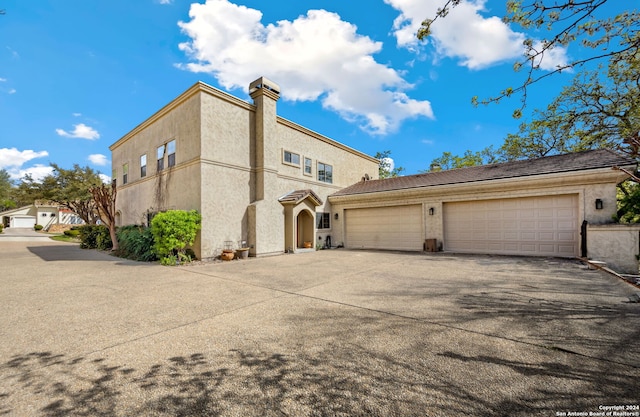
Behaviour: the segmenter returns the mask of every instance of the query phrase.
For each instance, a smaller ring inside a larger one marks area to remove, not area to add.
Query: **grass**
[[[62,234],[58,235],[53,235],[49,238],[55,241],[73,243],[80,243],[80,239],[76,237],[72,237]]]

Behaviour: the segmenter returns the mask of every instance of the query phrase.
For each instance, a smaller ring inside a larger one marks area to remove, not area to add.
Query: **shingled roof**
[[[332,196],[341,196],[426,187],[512,178],[605,168],[616,166],[624,166],[637,165],[634,160],[609,150],[601,149],[560,155],[551,156],[534,159],[456,169],[377,180],[362,181],[332,194]]]
[[[323,204],[322,200],[316,193],[309,189],[304,190],[298,190],[292,191],[285,195],[279,198],[279,202],[283,204],[298,204],[305,199],[309,198],[314,205],[318,206]]]

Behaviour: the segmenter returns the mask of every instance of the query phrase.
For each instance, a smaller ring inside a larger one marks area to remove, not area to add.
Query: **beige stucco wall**
[[[637,257],[640,253],[640,225],[608,224],[610,225],[589,225],[587,228],[587,239],[588,259],[606,262],[607,266],[616,272],[637,275],[639,272],[639,266]]]
[[[441,245],[444,239],[443,218],[443,204],[448,202],[556,195],[573,194],[578,195],[580,223],[585,219],[592,224],[611,223],[615,210],[615,199],[616,185],[626,177],[623,173],[609,169],[542,175],[528,177],[438,186],[346,196],[337,196],[329,198],[334,211],[339,213],[340,219],[344,218],[344,210],[354,208],[377,207],[416,204],[423,204],[424,226],[424,239],[436,238]],[[341,221],[341,225],[334,230],[334,243],[344,242],[344,225]],[[595,198],[603,199],[604,205],[603,209],[595,210]],[[434,207],[434,215],[427,215],[430,207]]]
[[[341,227],[341,217],[335,221],[335,212],[327,197],[341,189],[360,181],[366,173],[373,179],[378,179],[378,162],[373,158],[285,119],[278,117],[277,151],[278,185],[274,195],[279,197],[295,190],[304,189],[310,189],[321,198],[322,204],[315,208],[315,213],[327,212],[331,214],[330,228],[316,230],[314,246],[318,244],[324,244],[327,236],[331,236],[333,246],[337,244],[335,234]],[[317,175],[318,162],[331,165],[333,169],[333,182],[329,184],[318,180]],[[300,155],[300,166],[293,166],[283,161],[283,154],[285,150]],[[310,176],[304,173],[304,157],[312,159],[312,171]]]
[[[203,216],[202,227],[194,248],[197,256],[206,258],[217,256],[228,240],[236,246],[238,241],[245,240],[252,246],[252,255],[282,253],[285,249],[285,209],[277,199],[293,190],[312,189],[324,202],[316,211],[331,211],[328,195],[357,181],[366,173],[373,178],[377,178],[377,160],[276,116],[277,95],[270,92],[254,94],[255,104],[248,103],[201,83],[197,83],[188,90],[111,146],[113,167],[118,186],[117,207],[120,225],[145,223],[147,213],[168,209],[199,210]],[[156,147],[176,139],[176,165],[157,174],[156,169]],[[313,171],[311,176],[304,175],[302,165],[297,168],[283,164],[282,153],[283,148],[313,159]],[[317,161],[333,165],[333,184],[327,184],[317,180]],[[140,157],[147,154],[147,177],[140,178]],[[122,165],[129,164],[128,184],[122,184]],[[295,225],[287,225],[291,237]],[[323,236],[334,232],[330,229],[322,231]]]
[[[116,173],[117,191],[116,208],[119,214],[119,225],[146,223],[147,213],[171,209],[188,210],[201,210],[200,197],[200,170],[197,164],[200,152],[200,120],[201,98],[198,88],[194,86],[126,135],[110,147],[112,154],[112,170]],[[157,173],[157,147],[176,139],[176,165],[169,168],[166,155],[163,171]],[[140,155],[147,155],[146,177],[140,177]],[[129,164],[128,183],[123,185],[122,168],[124,164]],[[200,247],[194,247],[196,254],[200,257]]]

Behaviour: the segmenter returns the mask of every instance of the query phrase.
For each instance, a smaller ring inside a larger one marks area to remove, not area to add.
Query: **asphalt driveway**
[[[0,241],[0,415],[41,416],[555,416],[567,413],[607,412],[603,407],[629,406],[627,411],[639,415],[640,383],[640,304],[629,303],[627,297],[639,290],[601,271],[591,271],[577,261],[507,257],[434,255],[337,250],[173,268],[133,262],[53,241]]]

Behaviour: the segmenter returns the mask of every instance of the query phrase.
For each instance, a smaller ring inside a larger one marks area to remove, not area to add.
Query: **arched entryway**
[[[303,210],[296,216],[296,230],[297,240],[296,244],[297,248],[314,247],[314,218],[312,214],[307,210]],[[307,242],[307,245],[304,243]]]
[[[322,204],[322,200],[311,190],[297,190],[289,193],[279,198],[279,202],[284,206],[284,210],[285,220],[284,224],[285,246],[284,251],[291,252],[305,251],[305,242],[307,242],[311,249],[315,248],[316,229],[315,226],[315,215],[316,207]]]

